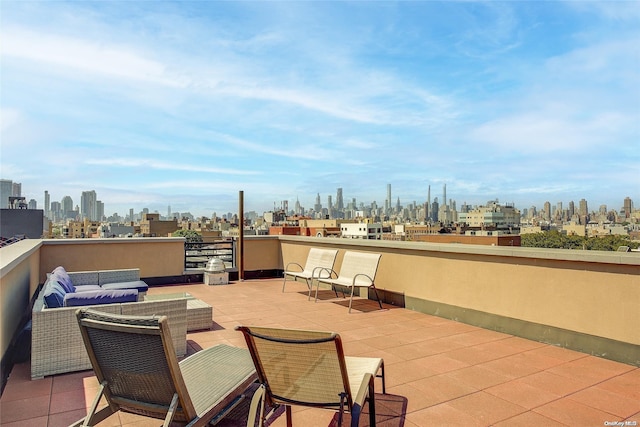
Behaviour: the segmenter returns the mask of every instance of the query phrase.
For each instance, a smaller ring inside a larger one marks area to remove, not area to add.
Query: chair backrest
[[[375,277],[381,255],[379,254],[359,252],[349,251],[345,252],[339,274],[339,278],[346,278],[351,279],[359,274],[365,274],[373,280]],[[357,278],[356,282],[366,283],[367,285],[371,283],[364,278]]]
[[[341,340],[338,334],[330,332],[309,331],[271,328],[238,326],[236,329],[243,332],[257,371],[260,382],[265,385],[267,397],[270,404],[289,404],[338,409],[343,401],[345,408],[352,408],[352,399]]]
[[[316,268],[321,267],[321,268],[332,269],[337,255],[338,250],[314,248],[311,248],[308,255],[305,265],[304,270],[310,273]]]
[[[174,420],[189,421],[197,415],[187,391],[177,360],[166,316],[127,316],[104,313],[89,309],[79,309],[76,313],[85,345],[98,381],[105,386],[105,397],[114,410],[120,409],[158,418],[165,418],[172,400],[177,393],[179,405]]]

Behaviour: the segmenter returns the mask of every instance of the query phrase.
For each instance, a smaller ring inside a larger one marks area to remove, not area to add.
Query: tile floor
[[[188,333],[190,352],[220,343],[245,346],[242,335],[233,328],[240,324],[337,331],[343,337],[346,355],[383,357],[387,372],[387,395],[377,394],[377,425],[382,426],[575,426],[638,425],[640,421],[640,368],[444,319],[390,306],[380,310],[375,302],[364,300],[354,302],[354,311],[348,315],[346,302],[325,290],[319,303],[307,301],[305,284],[288,282],[286,292],[281,292],[281,279],[240,281],[229,285],[209,286],[201,284],[180,285],[180,291],[188,292],[214,306],[214,330]],[[65,426],[85,415],[96,391],[97,383],[91,371],[59,375],[34,381],[29,380],[29,363],[14,367],[0,402],[0,425],[5,427],[22,426]],[[293,423],[297,426],[331,426],[335,421],[333,412],[315,409],[293,408]],[[119,412],[106,419],[100,426],[160,426],[160,421]],[[176,286],[151,288],[150,293],[175,293]],[[285,426],[285,416],[270,418],[271,426]],[[361,425],[368,425],[368,416],[363,414]]]

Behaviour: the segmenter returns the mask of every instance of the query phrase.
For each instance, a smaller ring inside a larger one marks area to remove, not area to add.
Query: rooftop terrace
[[[281,279],[241,280],[225,286],[208,286],[200,283],[150,288],[150,294],[188,292],[214,306],[214,329],[188,333],[189,352],[222,343],[245,347],[242,335],[233,328],[239,324],[336,331],[343,337],[346,355],[383,357],[386,365],[387,395],[376,394],[378,425],[391,426],[463,425],[467,426],[510,425],[570,426],[583,425],[603,426],[625,421],[634,426],[640,421],[640,369],[630,364],[621,363],[558,347],[386,304],[381,311],[375,301],[360,299],[354,302],[354,311],[348,315],[345,299],[337,299],[330,290],[321,291],[321,301],[307,301],[306,285],[290,281],[284,294]],[[32,381],[28,362],[14,367],[0,402],[0,424],[5,427],[22,426],[65,426],[85,415],[96,391],[97,383],[92,371],[65,374]],[[294,408],[293,423],[300,426],[331,426],[334,415],[331,411]],[[158,426],[160,421],[119,412],[100,424],[106,426]],[[285,426],[285,415],[276,414],[271,420],[273,426]],[[361,425],[369,421],[366,416],[361,419]],[[234,425],[231,419],[222,425]]]
[[[389,395],[378,397],[378,425],[599,425],[640,421],[640,329],[637,325],[640,308],[640,258],[633,253],[557,250],[282,236],[245,238],[242,244],[244,279],[227,286],[207,286],[185,272],[185,241],[180,238],[22,240],[0,250],[0,342],[3,374],[9,370],[17,336],[31,313],[30,303],[49,272],[61,264],[69,271],[138,268],[143,279],[151,285],[150,294],[188,292],[214,306],[215,330],[188,334],[190,352],[222,342],[244,347],[243,336],[232,328],[240,324],[331,330],[342,334],[348,355],[369,355],[386,359]],[[59,426],[81,418],[97,385],[91,371],[45,377],[40,380],[29,380],[29,363],[16,364],[0,399],[0,425]],[[293,261],[303,264],[311,247],[338,249],[335,269],[339,271],[347,250],[382,254],[375,282],[386,309],[379,310],[372,293],[362,293],[352,314],[347,314],[347,301],[337,300],[326,290],[318,304],[307,301],[304,284],[292,282],[282,294],[280,277],[286,264]],[[295,410],[294,425],[330,425],[333,415],[329,411]],[[128,414],[119,414],[102,425],[160,425]],[[284,416],[275,418],[272,425],[284,425]]]

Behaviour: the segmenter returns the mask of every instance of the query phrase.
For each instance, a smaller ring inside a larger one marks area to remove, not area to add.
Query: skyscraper
[[[9,197],[14,196],[13,191],[13,182],[10,180],[1,179],[0,182],[0,208],[5,209],[9,207]]]
[[[391,184],[387,184],[387,197],[385,203],[385,208],[387,215],[391,209]]]
[[[551,217],[551,205],[549,201],[546,201],[544,204],[544,219],[548,221],[550,221]]]
[[[102,221],[105,215],[104,214],[104,204],[102,201],[98,200],[96,202],[96,216],[95,220],[98,221]]]
[[[427,202],[425,208],[425,218],[428,222],[431,218],[430,214],[431,210],[431,200],[430,189],[430,185],[428,185],[428,193]]]
[[[87,218],[91,221],[97,221],[97,196],[96,191],[92,190],[82,192],[81,199],[81,211],[80,209],[81,218]]]
[[[74,218],[75,214],[73,212],[73,202],[71,197],[69,196],[64,196],[61,201],[61,216],[63,219],[70,218]]]
[[[336,208],[338,211],[342,211],[344,208],[343,193],[343,189],[341,188],[337,188],[337,195],[336,204]]]
[[[50,219],[51,219],[50,208],[50,197],[49,193],[46,189],[44,195],[44,214],[45,218]]]
[[[571,201],[569,203],[568,212],[569,220],[570,218],[571,220],[575,213],[575,206],[573,201]]]
[[[626,197],[624,200],[623,205],[623,214],[625,218],[629,218],[633,209],[633,203],[630,197]]]
[[[446,190],[446,182],[443,186],[443,197],[442,206],[446,206],[448,202],[447,203]]]

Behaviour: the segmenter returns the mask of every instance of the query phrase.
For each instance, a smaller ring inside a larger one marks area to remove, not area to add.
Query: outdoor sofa
[[[182,357],[186,352],[187,314],[187,300],[183,298],[144,301],[138,300],[143,293],[136,289],[116,289],[125,283],[131,283],[140,287],[144,284],[144,293],[147,285],[139,281],[139,269],[110,270],[91,272],[68,273],[74,287],[72,292],[64,292],[61,300],[59,293],[53,296],[50,287],[58,287],[60,281],[53,279],[55,271],[48,275],[47,281],[39,293],[32,310],[31,378],[35,379],[50,375],[92,369],[79,329],[75,312],[80,307],[89,307],[106,313],[128,315],[166,315],[169,320],[169,326],[176,354]],[[54,299],[61,304],[54,308]],[[108,290],[109,284],[117,288]]]

